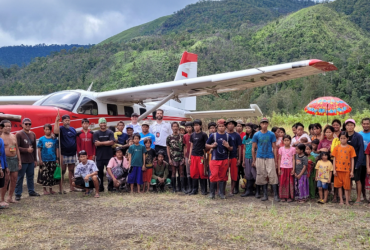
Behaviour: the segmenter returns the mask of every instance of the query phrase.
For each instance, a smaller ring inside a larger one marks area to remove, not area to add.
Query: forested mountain
[[[65,44],[66,45],[59,45],[53,44],[51,45],[39,44],[34,46],[28,45],[12,46],[8,46],[0,47],[0,67],[9,67],[16,64],[16,65],[20,66],[29,64],[34,58],[39,57],[43,57],[49,55],[53,52],[58,52],[63,50],[67,51],[75,47],[75,48],[82,47],[87,48],[91,45],[83,45],[73,44],[69,45]]]
[[[370,34],[351,21],[350,15],[337,12],[331,3],[303,8],[313,2],[282,0],[278,1],[225,0],[221,2],[202,1],[198,3],[204,14],[207,6],[211,12],[214,3],[223,3],[223,26],[211,20],[207,29],[187,27],[180,23],[167,30],[165,24],[174,17],[188,13],[193,16],[189,25],[195,24],[193,19],[198,17],[198,24],[205,20],[202,14],[194,14],[195,10],[193,4],[172,15],[141,26],[130,29],[115,36],[99,45],[87,49],[81,48],[67,52],[65,51],[42,58],[38,58],[27,67],[19,68],[0,69],[0,90],[2,94],[18,95],[23,94],[44,94],[63,89],[86,88],[94,80],[94,90],[101,91],[173,80],[181,55],[184,50],[198,54],[198,76],[218,73],[311,58],[317,58],[334,62],[339,70],[328,74],[309,77],[251,90],[221,94],[222,101],[213,96],[198,97],[198,109],[248,108],[250,103],[257,103],[265,113],[279,112],[292,113],[302,109],[310,100],[322,95],[334,95],[344,99],[355,109],[370,108],[370,87],[368,82],[370,77]],[[244,18],[235,26],[235,5],[243,3],[261,8],[258,4],[266,4],[265,11],[280,7],[276,2],[289,2],[302,5],[303,10],[277,17]],[[230,20],[229,25],[224,24],[226,20]],[[265,18],[269,21],[264,23]]]

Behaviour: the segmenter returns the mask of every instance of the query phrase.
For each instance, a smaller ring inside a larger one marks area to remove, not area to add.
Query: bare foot
[[[3,201],[1,203],[0,201],[0,206],[7,207],[5,206],[9,206],[9,204],[7,202]]]
[[[50,189],[50,194],[52,194],[52,195],[56,193],[57,192],[55,192],[51,190]]]
[[[46,195],[50,195],[50,193],[46,191],[44,191],[43,194]]]
[[[99,194],[95,194],[94,198],[100,198]]]
[[[339,205],[344,206],[344,203],[342,202],[340,202]]]
[[[287,202],[287,200],[286,199],[282,199],[281,202]]]
[[[8,200],[7,198],[7,203],[17,203],[17,201],[16,201],[11,198],[9,198]]]

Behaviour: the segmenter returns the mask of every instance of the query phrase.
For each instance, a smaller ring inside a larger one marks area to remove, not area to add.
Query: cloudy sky
[[[42,43],[49,44],[95,44],[126,29],[151,21],[159,17],[170,14],[185,7],[186,5],[197,2],[199,0],[31,0],[0,0],[0,46],[18,45],[22,44],[31,45]]]

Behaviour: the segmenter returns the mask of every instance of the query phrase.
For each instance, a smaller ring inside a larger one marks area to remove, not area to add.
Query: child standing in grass
[[[143,170],[143,180],[144,184],[143,188],[143,192],[149,192],[149,188],[152,177],[153,171],[153,162],[156,161],[156,153],[154,149],[152,148],[151,147],[152,143],[152,139],[150,137],[146,137],[145,139],[144,137],[144,143],[146,151],[145,154],[145,170]]]
[[[348,144],[349,135],[347,134],[349,133],[342,131],[339,137],[341,144],[334,148],[332,154],[334,157],[334,188],[338,188],[338,192],[340,200],[340,204],[344,206],[343,199],[342,187],[344,188],[345,192],[346,201],[346,205],[349,205],[350,194],[351,188],[351,180],[354,176],[354,158],[356,157],[356,153],[353,147]]]
[[[305,156],[305,152],[306,146],[303,144],[298,144],[296,150],[296,154],[295,156],[293,168],[295,169],[295,196],[298,203],[304,203],[308,197],[309,195],[309,188],[307,176],[307,170],[308,160],[306,154]]]
[[[308,160],[308,164],[307,168],[308,174],[307,174],[309,182],[309,194],[311,199],[315,199],[316,187],[316,171],[315,167],[316,163],[316,157],[311,153],[313,153],[312,149],[312,145],[308,144],[309,145],[306,145],[305,153],[306,153]]]
[[[279,188],[279,195],[283,202],[287,201],[290,202],[294,199],[294,168],[293,159],[296,153],[296,149],[291,146],[291,138],[288,134],[283,136],[284,147],[280,147],[278,152],[279,156],[278,172],[280,185]]]
[[[330,152],[321,152],[320,155],[319,159],[315,168],[317,170],[316,173],[315,177],[317,182],[317,186],[319,190],[319,194],[320,198],[318,202],[319,203],[323,204],[327,203],[328,193],[329,193],[328,189],[331,181],[332,172],[333,170],[333,166],[331,162],[329,160],[330,156]]]
[[[253,189],[256,178],[256,168],[252,166],[253,161],[252,154],[252,139],[255,132],[253,129],[254,125],[248,122],[245,126],[246,130],[246,134],[243,138],[242,142],[244,146],[243,151],[243,162],[245,177],[247,181],[246,185],[246,189],[245,193],[240,196],[245,197],[253,195]]]
[[[126,181],[130,184],[131,188],[131,194],[133,194],[134,190],[134,184],[137,184],[137,189],[139,194],[140,192],[140,187],[143,183],[142,174],[142,170],[145,170],[145,153],[146,151],[145,146],[139,144],[141,138],[140,134],[136,133],[135,133],[133,137],[133,142],[134,144],[130,146],[128,150],[129,156],[129,167],[132,168],[131,172],[128,176],[128,181]]]

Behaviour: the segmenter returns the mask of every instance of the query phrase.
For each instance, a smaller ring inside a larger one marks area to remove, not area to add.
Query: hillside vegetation
[[[55,44],[51,45],[39,44],[34,46],[28,45],[12,46],[8,46],[0,47],[0,67],[9,67],[12,65],[16,65],[20,66],[28,65],[34,58],[39,57],[44,57],[54,52],[59,52],[62,50],[67,51],[73,48],[77,48],[81,47],[88,48],[91,46],[89,45],[80,45],[76,44],[66,45],[68,44],[62,45],[57,45]]]
[[[4,94],[18,95],[23,94],[44,94],[63,89],[87,88],[93,80],[95,91],[116,89],[173,80],[181,55],[184,50],[198,54],[198,76],[213,74],[311,58],[316,58],[331,61],[340,69],[336,72],[299,79],[270,86],[237,92],[221,94],[221,100],[213,96],[198,97],[198,110],[215,109],[248,108],[250,103],[257,103],[264,113],[270,114],[274,112],[294,113],[302,109],[311,100],[319,96],[334,95],[344,99],[355,109],[369,108],[370,98],[368,82],[370,74],[370,35],[356,24],[345,14],[339,13],[329,4],[321,4],[302,9],[294,13],[271,20],[267,24],[263,23],[263,16],[252,25],[246,20],[236,25],[232,10],[234,5],[239,3],[252,4],[259,8],[263,8],[258,3],[274,6],[272,1],[239,1],[203,2],[197,3],[200,7],[207,6],[210,13],[215,3],[224,4],[224,20],[229,20],[227,29],[209,21],[209,25],[219,26],[219,29],[202,30],[202,27],[190,30],[181,24],[172,26],[168,31],[163,27],[176,15],[180,17],[185,13],[198,17],[191,5],[169,17],[142,25],[143,34],[136,28],[121,33],[90,49],[80,48],[37,59],[27,67],[21,68],[0,69],[0,91]],[[153,35],[145,34],[145,30],[150,33],[149,24],[158,27]],[[301,3],[302,8],[313,3],[311,2],[288,1],[296,4]]]

